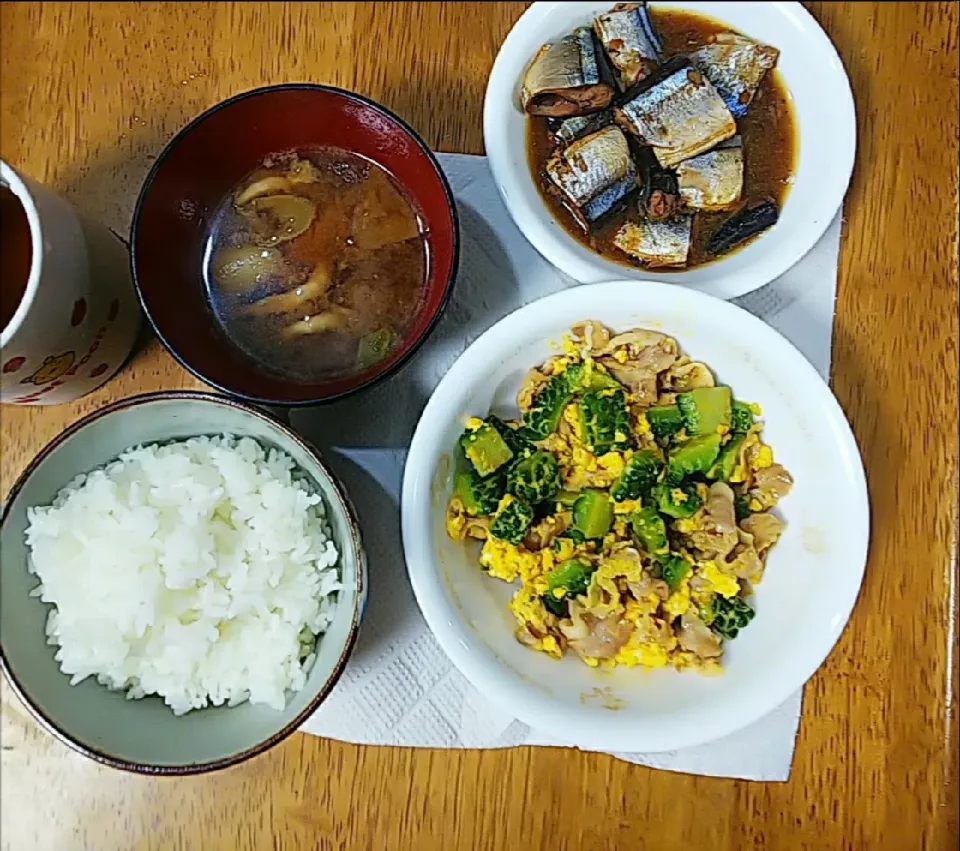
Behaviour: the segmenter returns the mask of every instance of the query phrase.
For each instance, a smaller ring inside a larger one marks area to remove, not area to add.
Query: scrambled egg
[[[756,470],[768,468],[773,465],[773,454],[771,449],[769,446],[761,444],[755,459],[754,466]]]
[[[489,536],[484,542],[480,556],[480,564],[488,571],[489,575],[509,583],[514,582],[519,576],[525,584],[535,588],[540,595],[548,589],[544,573],[552,570],[555,565],[554,553],[550,548],[537,552],[530,552],[523,548]]]
[[[569,490],[579,490],[585,487],[595,487],[606,488],[612,486],[622,472],[626,461],[631,456],[623,452],[610,451],[600,456],[594,455],[582,441],[579,407],[576,403],[570,403],[563,411],[563,420],[566,426],[566,433],[558,431],[540,443],[542,447],[553,454],[560,466],[564,487]]]
[[[581,435],[581,424],[579,412],[579,405],[575,403],[571,403],[566,406],[563,412],[563,418],[569,425],[573,434],[579,438]]]
[[[597,468],[600,471],[611,476],[615,479],[619,477],[623,471],[625,463],[623,455],[615,451],[610,451],[596,458]]]
[[[450,500],[447,508],[446,519],[446,529],[449,536],[456,540],[462,539],[467,519],[466,511],[463,502],[459,499],[455,497]]]
[[[669,649],[658,643],[642,641],[639,631],[635,631],[627,642],[616,654],[614,658],[616,663],[631,668],[641,665],[648,669],[665,667],[671,661]]]
[[[556,558],[561,561],[572,559],[575,552],[575,545],[571,538],[557,538],[554,542],[554,548],[556,552]]]
[[[641,501],[637,499],[635,500],[626,500],[614,504],[614,512],[618,515],[628,515],[639,509],[641,506]]]
[[[699,575],[707,581],[715,592],[726,598],[732,598],[740,593],[740,585],[736,578],[721,571],[714,561],[705,561],[700,564]]]
[[[681,581],[678,587],[663,604],[664,612],[673,618],[681,616],[690,608],[691,602],[691,593],[689,577],[684,577]]]
[[[509,603],[509,607],[516,617],[518,622],[522,626],[530,624],[541,632],[546,632],[546,620],[548,613],[541,600],[539,595],[534,592],[532,588],[524,585],[516,593]]]
[[[660,604],[660,598],[654,593],[649,593],[640,600],[630,599],[626,602],[623,617],[624,619],[629,621],[636,626],[641,626],[646,622],[646,618],[655,613]]]

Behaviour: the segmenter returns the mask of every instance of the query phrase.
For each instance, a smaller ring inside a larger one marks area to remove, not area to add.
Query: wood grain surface
[[[839,645],[807,687],[793,773],[787,784],[760,784],[677,775],[628,765],[603,755],[544,749],[479,752],[357,747],[298,734],[263,757],[214,776],[173,780],[140,778],[98,767],[43,734],[4,687],[0,792],[0,837],[3,849],[450,849],[774,849],[944,849],[957,847],[957,662],[955,625],[958,480],[958,174],[957,3],[809,3],[837,46],[852,80],[858,110],[859,158],[846,206],[835,333],[833,386],[854,427],[869,474],[874,533],[862,595]],[[140,182],[166,140],[191,117],[227,96],[261,84],[305,80],[338,84],[379,100],[411,122],[438,150],[482,153],[481,112],[485,81],[497,50],[523,3],[146,3],[4,3],[0,12],[0,154],[25,172],[59,189],[82,209],[125,233]],[[2,493],[40,447],[81,414],[140,391],[198,385],[147,335],[137,355],[108,386],[71,406],[2,410]]]

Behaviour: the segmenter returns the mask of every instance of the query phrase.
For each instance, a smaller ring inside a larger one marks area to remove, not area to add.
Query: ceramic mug
[[[55,192],[22,175],[0,159],[3,243],[0,247],[0,309],[3,325],[0,335],[0,402],[20,404],[54,404],[73,400],[104,384],[121,367],[134,345],[142,316],[130,278],[128,256],[124,243],[104,226],[87,220]]]

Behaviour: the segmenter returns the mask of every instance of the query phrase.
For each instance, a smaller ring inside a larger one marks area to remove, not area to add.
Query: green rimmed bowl
[[[133,397],[101,409],[74,424],[44,448],[14,484],[0,517],[0,665],[18,696],[47,730],[86,756],[115,767],[147,774],[191,774],[227,767],[264,751],[294,731],[315,711],[336,684],[355,642],[367,594],[367,565],[355,512],[346,494],[315,448],[270,414],[250,405],[206,393],[164,392]],[[47,643],[44,627],[50,606],[29,594],[39,581],[29,570],[25,537],[28,507],[50,504],[59,490],[80,474],[102,466],[132,446],[226,433],[249,438],[287,453],[323,496],[332,535],[340,553],[341,589],[333,622],[318,643],[316,660],[302,690],[290,696],[283,711],[246,703],[236,707],[212,707],[177,716],[157,697],[129,701],[122,692],[112,692],[89,678],[73,687],[54,659],[55,648]]]

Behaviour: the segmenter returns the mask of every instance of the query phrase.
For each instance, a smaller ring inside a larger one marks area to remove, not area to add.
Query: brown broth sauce
[[[429,259],[422,218],[395,181],[382,167],[347,151],[334,148],[315,148],[268,157],[266,166],[248,175],[223,201],[213,217],[205,254],[204,277],[212,310],[227,336],[265,369],[295,380],[309,381],[357,372],[390,355],[413,324],[423,302]],[[315,212],[310,225],[295,237],[272,243],[249,213],[250,205],[237,206],[242,192],[263,177],[290,175],[291,163],[307,163],[312,177],[265,197],[295,195],[312,202]],[[236,275],[237,264],[229,265],[224,259],[253,246],[263,250],[271,263],[256,276],[243,272],[242,282]],[[306,334],[303,322],[325,316],[331,323]],[[282,309],[261,310],[276,296],[290,297]]]
[[[751,206],[764,200],[774,200],[781,209],[788,193],[797,158],[796,122],[791,98],[779,72],[775,68],[765,75],[747,114],[737,122],[742,141],[744,165],[744,188],[740,206]],[[640,267],[639,261],[620,251],[613,243],[613,237],[622,225],[639,217],[635,201],[599,220],[588,233],[584,232],[560,200],[545,170],[546,162],[555,149],[549,134],[546,119],[531,117],[528,121],[528,155],[531,169],[544,202],[569,234],[582,244],[609,260],[625,266]],[[666,57],[688,53],[705,44],[718,33],[734,31],[731,27],[717,20],[685,11],[651,9],[651,15],[664,44]],[[710,212],[698,211],[694,217],[693,232],[687,269],[719,259],[705,248],[713,233],[734,211]],[[684,271],[679,269],[661,268],[657,272]]]

